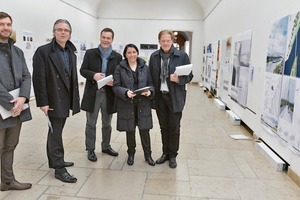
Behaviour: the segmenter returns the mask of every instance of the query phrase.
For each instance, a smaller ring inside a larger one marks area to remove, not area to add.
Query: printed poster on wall
[[[248,87],[249,77],[249,71],[251,52],[252,31],[250,30],[245,32],[237,34],[235,37],[234,49],[233,62],[232,72],[231,87],[230,95],[231,99],[235,101],[244,108],[246,108],[247,104]]]
[[[206,47],[206,52],[204,71],[204,85],[206,88],[210,88],[211,71],[212,65],[213,65],[213,61],[212,44],[208,44]]]
[[[214,96],[217,96],[217,87],[218,75],[218,71],[217,64],[219,56],[219,42],[217,41],[215,42],[214,42],[212,47],[211,62],[211,70],[210,74],[209,89]]]
[[[269,38],[264,89],[264,103],[261,117],[262,127],[270,133],[277,135],[281,142],[286,145],[292,150],[300,155],[300,65],[298,57],[300,53],[300,34],[299,30],[300,20],[300,11],[298,13],[286,16],[273,21],[271,31]]]
[[[227,104],[228,100],[228,98],[230,83],[232,60],[231,54],[232,50],[232,41],[231,37],[221,41],[220,60],[220,77],[219,96],[220,100],[224,103]]]
[[[36,48],[34,41],[33,32],[28,30],[23,30],[22,33],[22,39],[20,42],[20,48],[23,50],[25,61],[27,65],[28,71],[29,71],[31,75],[33,71],[32,63],[33,61],[33,56],[35,52]],[[34,93],[33,86],[31,83],[31,92],[30,96],[34,96]]]

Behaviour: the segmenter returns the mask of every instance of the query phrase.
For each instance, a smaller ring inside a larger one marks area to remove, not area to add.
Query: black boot
[[[129,165],[133,165],[134,163],[134,155],[128,155],[127,164]]]
[[[145,157],[145,161],[147,161],[149,165],[154,166],[155,166],[155,162],[152,158],[151,156],[147,156],[149,157]]]

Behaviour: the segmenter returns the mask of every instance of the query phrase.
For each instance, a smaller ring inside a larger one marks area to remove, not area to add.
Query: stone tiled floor
[[[35,105],[34,101],[30,102],[33,115],[33,119],[23,125],[20,141],[15,154],[15,174],[18,180],[33,183],[33,187],[29,190],[0,192],[0,199],[11,200],[21,199],[36,200],[75,200],[179,200],[272,200],[280,200],[284,199],[295,200],[300,200],[300,188],[283,172],[277,172],[254,147],[254,140],[234,140],[228,135],[238,133],[242,133],[251,137],[248,131],[242,126],[233,126],[223,111],[219,111],[211,99],[207,98],[202,89],[195,85],[188,85],[188,92],[187,103],[183,114],[180,149],[177,159],[179,166],[175,169],[169,168],[167,163],[153,167],[148,165],[143,159],[143,154],[138,133],[137,138],[138,145],[134,165],[129,167],[126,163],[127,155],[126,151],[125,134],[116,131],[115,116],[113,120],[112,147],[119,152],[119,157],[112,157],[101,153],[100,146],[101,136],[100,132],[101,127],[99,123],[96,153],[98,157],[98,161],[94,163],[87,160],[84,142],[85,112],[80,113],[68,119],[64,132],[65,160],[75,162],[75,166],[67,169],[78,178],[78,182],[74,184],[64,183],[54,178],[54,170],[48,168],[45,147],[47,128],[47,119]],[[161,154],[161,141],[157,119],[153,111],[154,127],[151,131],[153,158],[157,159]]]

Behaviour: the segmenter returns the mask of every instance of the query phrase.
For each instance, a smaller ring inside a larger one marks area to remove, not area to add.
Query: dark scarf
[[[160,76],[161,82],[165,82],[167,77],[169,76],[168,62],[168,58],[169,59],[172,54],[173,56],[174,51],[174,48],[173,45],[168,53],[165,53],[161,48],[160,51],[160,55],[163,62],[162,63],[161,71]]]

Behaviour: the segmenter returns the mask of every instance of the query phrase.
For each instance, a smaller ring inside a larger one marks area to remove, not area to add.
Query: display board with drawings
[[[263,127],[268,133],[276,135],[282,144],[284,144],[294,152],[300,156],[300,61],[298,57],[300,56],[300,33],[299,29],[300,23],[300,12],[282,17],[273,21],[271,31],[269,36],[264,84],[264,102],[261,117],[261,123]]]

